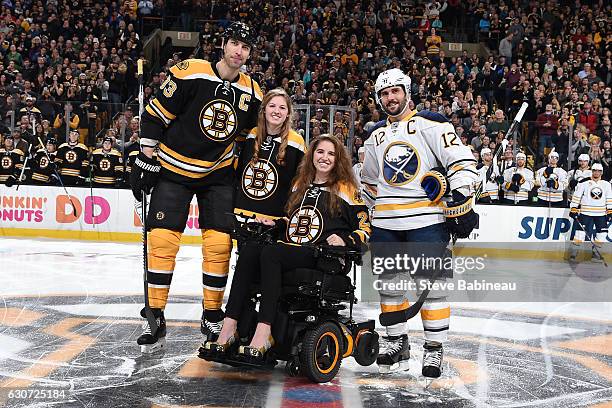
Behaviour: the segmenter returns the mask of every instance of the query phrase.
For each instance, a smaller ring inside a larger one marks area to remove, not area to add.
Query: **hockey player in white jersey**
[[[534,176],[533,171],[525,167],[526,161],[526,154],[519,152],[516,156],[516,166],[506,169],[503,174],[504,182],[503,186],[504,196],[503,202],[507,204],[527,204],[529,191],[534,187]]]
[[[358,162],[353,165],[353,172],[361,193],[362,197],[368,208],[372,208],[374,202],[374,198],[370,192],[364,188],[362,181],[362,177],[363,163],[365,155],[365,147],[361,146],[358,150]]]
[[[570,170],[568,173],[568,184],[567,189],[568,193],[568,197],[571,197],[576,188],[577,184],[583,180],[591,178],[592,174],[591,170],[589,168],[589,163],[590,159],[589,155],[585,154],[581,154],[578,158],[578,168]]]
[[[499,198],[499,190],[500,186],[499,183],[503,181],[503,177],[500,181],[500,178],[499,166],[493,162],[493,156],[491,150],[488,148],[483,148],[480,153],[482,161],[477,167],[480,176],[480,180],[483,184],[482,194],[480,196],[478,200],[479,203],[487,204],[496,203]]]
[[[361,181],[375,197],[371,238],[373,257],[378,244],[414,242],[434,243],[444,249],[452,235],[466,238],[477,224],[478,216],[472,209],[471,189],[478,178],[476,163],[469,148],[462,144],[452,125],[443,115],[427,111],[411,111],[408,105],[411,79],[397,68],[380,73],[375,84],[375,95],[377,102],[388,115],[388,121],[373,131],[365,143],[366,151]],[[386,285],[379,292],[381,303],[381,324],[384,315],[393,316],[393,323],[386,323],[387,341],[377,360],[381,372],[408,369],[409,350],[407,316],[409,305],[406,290],[391,290],[392,285]],[[450,307],[444,291],[431,290],[421,308],[425,339],[422,372],[425,377],[435,378],[440,377],[443,353],[442,343],[447,340],[450,315]],[[386,275],[387,283],[399,283],[412,277],[406,271]],[[444,276],[436,274],[417,278],[424,280]],[[441,197],[452,193],[452,201],[444,202]]]
[[[536,173],[535,181],[538,186],[538,204],[541,206],[547,206],[565,208],[565,202],[563,198],[563,193],[566,188],[568,180],[566,171],[558,166],[559,154],[553,150],[548,154],[548,165],[539,169]]]
[[[570,206],[570,217],[576,220],[578,223],[575,234],[573,244],[570,249],[570,260],[575,260],[577,251],[580,244],[588,237],[591,241],[593,246],[592,259],[595,261],[601,261],[601,256],[596,247],[607,241],[607,229],[612,217],[612,188],[609,182],[602,179],[603,167],[601,163],[594,163],[592,166],[592,177],[579,182],[571,199]]]

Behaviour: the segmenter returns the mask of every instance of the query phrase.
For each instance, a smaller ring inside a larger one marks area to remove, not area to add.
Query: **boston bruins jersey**
[[[510,200],[517,202],[528,200],[528,194],[533,188],[535,183],[533,171],[524,167],[520,168],[516,167],[512,167],[505,170],[503,175],[504,179],[504,183],[503,187],[504,193],[504,198]],[[515,174],[521,174],[521,181],[519,184],[519,191],[515,193],[514,191],[508,190]]]
[[[475,160],[469,148],[463,145],[451,124],[443,115],[426,111],[418,112],[414,111],[401,121],[386,124],[374,130],[365,143],[365,156],[362,174],[362,181],[375,196],[375,201],[372,224],[377,227],[392,230],[410,230],[444,222],[443,209],[444,202],[432,203],[421,186],[423,174],[436,167],[444,166],[451,190],[466,186],[471,190],[472,186],[478,179]]]
[[[568,180],[567,177],[567,173],[564,169],[557,167],[553,168],[553,175],[546,177],[544,173],[547,167],[543,167],[537,170],[535,179],[538,186],[539,186],[537,194],[539,199],[552,202],[559,202],[563,200],[563,193],[566,188]],[[553,179],[555,183],[553,187],[548,187],[546,183],[549,178]]]
[[[91,158],[92,170],[92,179],[93,183],[98,184],[113,186],[123,178],[123,160],[120,152],[114,148],[109,151],[105,151],[100,148],[94,151]]]
[[[345,185],[341,185],[339,190],[340,214],[332,214],[328,206],[330,190],[326,186],[312,184],[300,201],[300,205],[290,213],[286,224],[285,233],[281,235],[283,241],[292,244],[312,244],[323,243],[330,235],[335,234],[341,237],[348,246],[359,246],[367,243],[371,232],[368,211],[358,191],[352,187]]]
[[[496,180],[497,177],[500,176],[499,167],[495,164],[492,163],[491,165],[484,165],[478,169],[479,175],[479,180],[483,183],[483,187],[480,199],[488,197],[492,200],[495,201],[499,199],[499,186]],[[490,166],[494,166],[488,178],[487,177]]]
[[[190,59],[181,62],[171,68],[167,80],[162,84],[158,93],[145,108],[142,117],[142,131],[141,146],[158,147],[158,156],[162,169],[162,175],[179,183],[196,185],[233,182],[234,145],[235,139],[242,131],[255,127],[262,98],[262,93],[258,84],[245,74],[241,73],[232,81],[222,80],[214,64],[204,60]]]
[[[304,155],[306,147],[303,138],[297,132],[290,130],[288,137],[288,142],[285,154],[285,164],[282,166],[277,163],[277,156],[282,138],[269,136],[263,141],[258,153],[259,161],[254,165],[250,163],[253,156],[257,129],[255,127],[246,137],[239,160],[238,173],[239,180],[237,189],[235,211],[238,214],[242,213],[248,216],[255,215],[266,216],[272,218],[282,217],[284,213],[284,208],[291,189],[291,182]]]
[[[6,148],[0,148],[0,182],[5,183],[9,176],[13,175],[18,176],[22,169],[25,158],[24,152],[19,149],[15,148],[11,150],[7,150]]]
[[[580,214],[591,216],[602,216],[612,212],[612,188],[609,182],[602,179],[595,181],[591,179],[579,183],[571,199],[570,208],[580,208]]]
[[[126,160],[126,166],[125,170],[129,175],[131,173],[132,167],[139,153],[139,151],[137,150],[133,150],[129,152],[129,153]]]
[[[50,153],[46,152],[46,149],[39,149],[35,154],[31,162],[32,169],[30,178],[33,183],[38,184],[49,184],[51,180],[51,176],[54,172],[53,168],[49,160],[49,158],[53,161],[55,161],[56,152],[52,152]]]
[[[88,170],[89,162],[88,158],[89,152],[88,148],[84,144],[80,143],[73,145],[66,142],[59,146],[55,159],[58,165],[60,175],[68,177],[86,177]]]

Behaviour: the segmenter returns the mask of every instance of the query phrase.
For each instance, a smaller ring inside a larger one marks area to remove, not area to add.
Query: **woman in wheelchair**
[[[370,230],[368,212],[360,196],[353,174],[350,160],[345,148],[337,138],[322,136],[312,142],[299,168],[286,208],[287,217],[274,220],[267,218],[257,219],[263,224],[276,227],[279,232],[279,242],[266,246],[259,254],[254,251],[241,252],[237,263],[222,330],[216,343],[205,344],[205,348],[224,354],[238,339],[238,321],[249,297],[253,275],[261,275],[261,297],[256,330],[248,346],[240,346],[237,354],[248,361],[263,361],[266,353],[274,344],[271,326],[275,319],[282,290],[283,274],[298,268],[316,268],[315,246],[321,244],[358,247],[368,242]]]

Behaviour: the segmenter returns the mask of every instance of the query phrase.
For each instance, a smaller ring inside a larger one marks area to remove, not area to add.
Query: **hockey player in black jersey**
[[[25,153],[19,149],[15,148],[13,134],[7,134],[4,141],[4,146],[0,148],[0,183],[4,183],[9,187],[16,183],[22,170],[25,159]]]
[[[83,184],[88,173],[89,162],[88,158],[89,154],[88,148],[83,144],[79,142],[80,133],[76,130],[71,130],[69,134],[69,138],[68,142],[61,144],[59,147],[55,158],[59,173],[62,178],[64,185],[69,186],[77,186]]]
[[[57,142],[55,138],[47,138],[45,147],[40,146],[34,155],[31,161],[30,183],[37,185],[53,185],[57,180],[55,180],[55,164],[54,160],[56,156]]]
[[[277,219],[283,216],[287,198],[291,191],[291,184],[306,150],[303,138],[290,127],[293,114],[292,102],[288,94],[282,89],[278,88],[267,93],[264,97],[258,119],[258,126],[247,135],[239,160],[237,194],[235,213],[245,216],[255,216],[258,221],[265,219]],[[264,244],[252,242],[241,243],[239,256],[226,309],[226,316],[217,342],[207,342],[203,344],[203,353],[224,353],[236,339],[235,334],[244,302],[247,297],[250,286],[260,278],[259,258]]]
[[[121,153],[116,149],[112,147],[113,139],[109,137],[105,137],[101,148],[94,150],[91,156],[92,176],[92,183],[94,187],[112,188],[117,186],[122,181],[124,172],[123,167],[123,161]]]
[[[185,227],[192,197],[196,195],[200,212],[199,225],[202,230],[203,248],[202,278],[203,286],[203,311],[201,325],[204,341],[217,339],[224,315],[221,308],[229,267],[231,244],[229,233],[233,226],[230,214],[233,209],[234,157],[235,140],[243,131],[255,127],[262,94],[259,85],[240,70],[249,57],[255,38],[250,28],[245,24],[236,22],[225,30],[222,59],[215,63],[197,59],[184,60],[173,66],[156,96],[146,107],[141,119],[141,150],[134,162],[131,173],[130,182],[135,197],[140,200],[142,192],[153,191],[147,220],[149,250],[147,278],[150,306],[160,321],[164,318],[163,311],[166,305],[180,240]],[[164,345],[165,327],[160,328],[154,337],[149,327],[137,341],[144,352],[150,352]]]

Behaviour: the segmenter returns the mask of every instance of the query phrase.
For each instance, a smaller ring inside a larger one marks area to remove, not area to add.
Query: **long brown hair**
[[[339,213],[340,204],[339,192],[341,185],[349,187],[356,191],[358,190],[351,164],[351,161],[345,148],[341,142],[337,137],[324,135],[316,138],[311,142],[309,147],[299,166],[296,177],[294,179],[293,184],[295,189],[290,196],[286,206],[287,215],[298,206],[306,192],[315,178],[316,172],[313,161],[314,153],[321,142],[328,141],[334,145],[335,153],[335,162],[326,184],[330,192],[328,205],[332,214]]]
[[[267,92],[263,99],[258,115],[256,137],[254,147],[254,153],[250,163],[254,165],[259,161],[259,151],[262,143],[267,134],[267,125],[265,117],[265,110],[271,99],[277,96],[283,96],[287,105],[288,114],[283,124],[282,124],[280,133],[281,141],[276,161],[281,166],[285,166],[285,156],[288,143],[288,137],[291,126],[293,115],[293,107],[291,99],[284,89],[280,88],[276,88]]]

